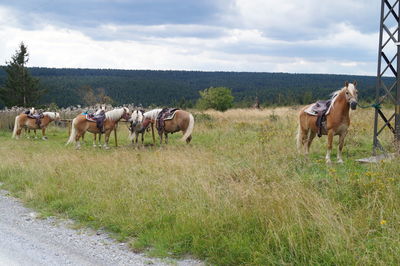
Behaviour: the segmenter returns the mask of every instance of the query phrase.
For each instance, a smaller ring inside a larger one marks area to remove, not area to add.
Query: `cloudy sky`
[[[0,0],[0,65],[11,59],[21,40],[27,45],[30,56],[29,66],[52,67],[106,68],[128,69],[230,71],[280,72],[301,73],[323,73],[376,75],[380,5],[380,0],[176,0]]]

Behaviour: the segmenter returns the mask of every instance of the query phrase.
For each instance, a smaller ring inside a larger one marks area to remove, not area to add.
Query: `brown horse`
[[[42,129],[42,139],[46,141],[47,137],[45,134],[46,128],[50,122],[61,119],[59,113],[55,112],[45,112],[44,111],[43,116],[40,121],[40,125],[36,123],[36,119],[28,117],[28,115],[24,113],[21,114],[16,117],[15,120],[14,128],[12,138],[14,138],[18,139],[21,134],[22,128],[32,129],[34,130],[38,129]]]
[[[350,83],[346,82],[344,88],[333,93],[329,110],[326,116],[326,126],[323,128],[321,133],[328,136],[328,141],[326,159],[326,163],[331,163],[330,157],[332,149],[332,144],[334,135],[339,135],[339,144],[337,156],[338,163],[343,163],[342,156],[342,151],[344,144],[344,140],[346,136],[350,122],[349,109],[355,110],[357,105],[358,92],[356,88],[356,82]],[[317,122],[317,116],[306,113],[312,105],[308,105],[301,109],[299,115],[299,125],[297,137],[297,144],[299,152],[304,148],[306,154],[308,154],[310,146],[318,131]]]
[[[194,119],[193,115],[186,111],[182,110],[177,110],[174,115],[172,119],[166,120],[164,122],[164,127],[162,131],[159,131],[160,143],[161,145],[163,140],[163,135],[165,135],[165,143],[168,144],[168,133],[174,133],[179,131],[183,131],[183,136],[181,139],[182,141],[186,141],[186,144],[190,142],[192,138],[191,134],[192,134],[194,126]],[[149,125],[153,126],[156,122],[158,114],[160,113],[162,109],[154,109],[143,114],[142,130],[146,129]],[[154,132],[152,129],[153,139],[154,143]]]
[[[71,134],[67,143],[68,144],[75,142],[76,144],[76,148],[79,149],[81,145],[79,140],[83,134],[87,131],[96,134],[100,134],[100,129],[96,126],[96,122],[94,122],[87,120],[85,115],[80,114],[75,118],[73,119],[72,124],[72,129]],[[129,120],[130,116],[129,109],[125,107],[112,110],[105,113],[104,128],[105,139],[104,148],[109,149],[108,143],[110,134],[115,128],[119,120],[122,119]]]

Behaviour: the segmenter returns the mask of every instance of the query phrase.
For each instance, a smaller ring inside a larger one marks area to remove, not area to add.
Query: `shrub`
[[[231,89],[224,87],[211,87],[199,92],[201,97],[200,99],[199,99],[197,104],[198,108],[203,109],[214,109],[220,111],[225,111],[233,106],[233,101],[234,97],[232,95]]]

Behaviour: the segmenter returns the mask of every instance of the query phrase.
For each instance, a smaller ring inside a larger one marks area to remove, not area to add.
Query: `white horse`
[[[130,132],[129,139],[130,139],[132,143],[138,143],[138,138],[140,133],[141,135],[141,142],[143,145],[144,141],[144,134],[146,130],[145,128],[142,128],[141,124],[143,121],[144,115],[144,110],[140,109],[136,109],[138,110],[133,111],[130,121]]]

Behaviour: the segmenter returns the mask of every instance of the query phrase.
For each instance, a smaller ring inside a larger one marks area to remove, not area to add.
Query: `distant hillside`
[[[195,102],[199,96],[198,91],[210,87],[224,86],[232,89],[237,107],[251,105],[257,95],[262,105],[304,104],[314,100],[327,98],[331,92],[342,87],[346,80],[351,81],[355,80],[359,83],[360,96],[361,100],[372,100],[375,94],[376,77],[364,76],[318,74],[261,73],[247,72],[211,72],[189,71],[162,71],[140,70],[85,69],[29,68],[31,74],[40,79],[42,88],[47,89],[47,94],[40,100],[44,104],[54,102],[60,106],[65,106],[81,104],[81,99],[78,95],[77,88],[87,85],[96,88],[105,88],[107,94],[114,99],[117,104],[130,103],[141,104],[145,106],[151,105],[168,106],[178,105],[183,106],[189,106]],[[6,73],[0,69],[0,85],[4,83]]]

